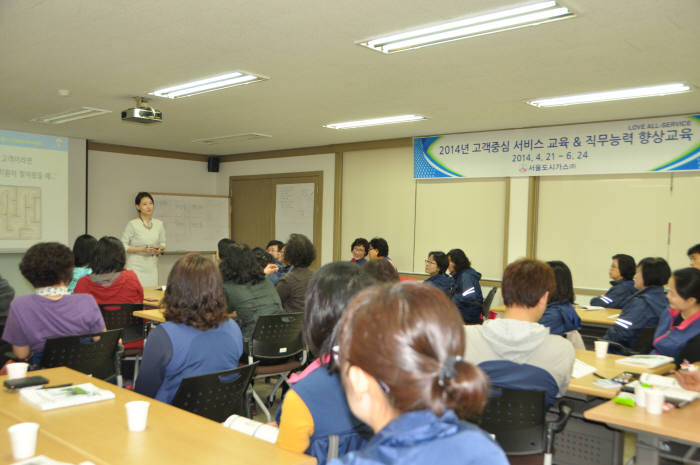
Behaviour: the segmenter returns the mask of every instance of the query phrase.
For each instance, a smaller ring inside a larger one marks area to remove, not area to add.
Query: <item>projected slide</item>
[[[66,243],[68,234],[68,138],[21,133],[0,130],[0,252],[21,252],[37,242],[54,241]]]
[[[37,240],[41,239],[41,188],[35,187],[0,186],[0,240],[7,239],[20,239]]]

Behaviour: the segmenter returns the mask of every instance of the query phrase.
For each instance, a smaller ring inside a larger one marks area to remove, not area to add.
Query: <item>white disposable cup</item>
[[[145,430],[147,423],[148,411],[150,403],[146,401],[132,401],[125,404],[127,415],[128,430],[134,432],[140,432]]]
[[[26,377],[26,375],[29,364],[24,362],[19,362],[17,363],[11,363],[6,366],[9,379],[17,379]]]
[[[27,422],[13,425],[8,428],[10,439],[13,457],[16,460],[29,458],[35,455],[36,446],[39,424]]]
[[[596,357],[599,358],[605,358],[607,354],[608,350],[609,342],[607,341],[601,341],[599,340],[594,342]]]
[[[656,389],[648,389],[645,394],[646,394],[646,404],[647,412],[651,414],[658,415],[662,414],[664,401],[665,399],[663,391]]]
[[[641,407],[646,407],[646,392],[650,389],[644,387],[638,384],[635,388],[635,405]]]

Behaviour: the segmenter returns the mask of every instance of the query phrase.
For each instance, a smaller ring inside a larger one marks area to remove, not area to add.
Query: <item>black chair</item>
[[[277,391],[287,379],[288,375],[294,370],[300,368],[306,361],[306,349],[302,339],[303,313],[285,313],[274,315],[263,315],[258,318],[255,328],[249,342],[249,364],[253,364],[257,360],[264,362],[256,368],[254,378],[265,378],[273,376],[280,376],[268,397],[268,406],[273,404]],[[268,422],[272,420],[266,405],[253,388],[252,394],[257,404],[265,414]],[[298,358],[301,353],[301,360]]]
[[[493,435],[508,457],[538,456],[544,453],[543,460],[545,464],[551,464],[554,435],[563,430],[572,411],[572,407],[564,401],[559,401],[559,416],[556,421],[546,422],[545,392],[540,391],[531,391],[492,387],[489,400],[479,422],[481,427]],[[511,459],[511,463],[519,461]]]
[[[117,329],[122,329],[121,339],[125,343],[142,340],[145,338],[145,324],[143,319],[133,315],[133,312],[144,308],[143,304],[129,303],[131,304],[107,304],[99,305],[99,307],[108,330]]]
[[[233,414],[250,417],[249,406],[247,391],[257,364],[256,363],[224,371],[186,378],[182,380],[173,400],[172,405],[220,423]]]
[[[628,347],[613,341],[608,341],[612,353],[617,353],[625,355],[631,355],[648,354],[652,351],[653,345],[653,340],[656,329],[656,327],[646,327],[641,330],[640,334],[635,343],[632,347]]]
[[[494,286],[489,292],[485,300],[484,300],[482,313],[483,315],[483,321],[489,320],[491,306],[498,289],[498,286]]]
[[[40,364],[40,368],[50,368],[64,366],[68,367],[103,380],[119,376],[119,366],[120,362],[119,345],[120,330],[111,330],[106,332],[57,338],[47,340],[43,352]]]
[[[107,330],[120,329],[122,342],[124,349],[122,360],[130,360],[134,361],[134,367],[133,382],[137,379],[139,368],[139,364],[143,354],[144,339],[146,335],[146,325],[144,320],[133,315],[134,311],[143,309],[143,304],[132,303],[134,304],[107,304],[99,305]],[[122,386],[121,379],[118,384]]]

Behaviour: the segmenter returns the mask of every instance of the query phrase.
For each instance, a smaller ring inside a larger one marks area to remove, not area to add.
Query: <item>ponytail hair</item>
[[[453,409],[462,419],[473,419],[481,413],[487,400],[488,390],[488,378],[478,367],[461,359],[465,346],[465,336],[461,316],[452,302],[438,288],[422,283],[405,282],[392,285],[373,286],[360,292],[350,303],[342,319],[338,338],[340,367],[351,363],[374,377],[384,390],[391,405],[400,412],[428,409],[440,417],[446,409]],[[347,371],[341,368],[341,375]]]

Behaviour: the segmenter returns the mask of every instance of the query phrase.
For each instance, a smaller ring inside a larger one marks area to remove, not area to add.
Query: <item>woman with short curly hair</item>
[[[313,244],[307,237],[302,234],[291,234],[289,239],[284,248],[284,260],[291,266],[290,271],[281,278],[277,285],[277,290],[281,299],[284,309],[288,312],[303,312],[304,308],[306,293],[306,289],[313,273],[308,267],[311,265],[315,258],[315,250]]]
[[[136,381],[135,390],[140,393],[167,403],[171,402],[183,378],[236,368],[243,350],[242,336],[238,325],[227,316],[221,276],[214,262],[196,253],[190,253],[176,262],[169,275],[163,300],[165,323],[158,326],[151,332],[145,346],[139,377]]]
[[[94,298],[89,295],[70,295],[66,285],[72,280],[74,259],[73,252],[66,246],[57,242],[36,244],[27,250],[19,265],[21,273],[35,287],[35,294],[17,297],[11,303],[10,310],[2,338],[13,346],[13,354],[22,359],[29,358],[29,362],[33,364],[39,363],[47,339],[101,332],[105,330],[105,323]]]

